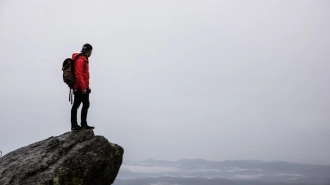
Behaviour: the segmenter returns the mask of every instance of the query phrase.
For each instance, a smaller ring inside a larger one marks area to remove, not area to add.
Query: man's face
[[[92,50],[90,50],[86,53],[87,57],[90,57],[92,53]]]

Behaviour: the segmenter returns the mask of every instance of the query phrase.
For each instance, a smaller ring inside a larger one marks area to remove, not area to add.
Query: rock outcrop
[[[117,175],[121,165],[124,151],[121,146],[111,143],[104,136],[94,136],[93,130],[81,130],[83,131],[69,132],[56,137],[51,137],[45,140],[24,147],[7,154],[0,158],[0,184],[3,185],[109,185],[113,183]]]

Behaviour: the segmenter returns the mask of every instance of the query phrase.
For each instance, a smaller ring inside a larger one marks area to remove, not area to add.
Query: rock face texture
[[[27,146],[14,151],[0,158],[0,185],[109,185],[113,183],[119,171],[122,162],[124,150],[121,146],[111,143],[104,136],[94,136],[93,130],[83,130],[81,131],[69,132],[56,137],[51,137],[47,139]]]

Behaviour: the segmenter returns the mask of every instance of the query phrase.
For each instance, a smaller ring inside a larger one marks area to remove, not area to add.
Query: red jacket
[[[74,85],[73,88],[76,89],[86,90],[86,88],[89,88],[89,77],[90,79],[89,70],[88,59],[86,56],[82,55],[79,56],[77,60],[76,58],[79,53],[75,53],[72,55],[72,59],[75,60],[74,66],[75,76],[76,80]]]

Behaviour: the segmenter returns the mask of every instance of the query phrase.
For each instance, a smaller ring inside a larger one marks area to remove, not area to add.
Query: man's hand
[[[87,90],[90,94],[91,92],[91,90],[88,86]]]
[[[82,94],[84,94],[84,96],[87,92],[86,89],[84,90],[82,90]]]

